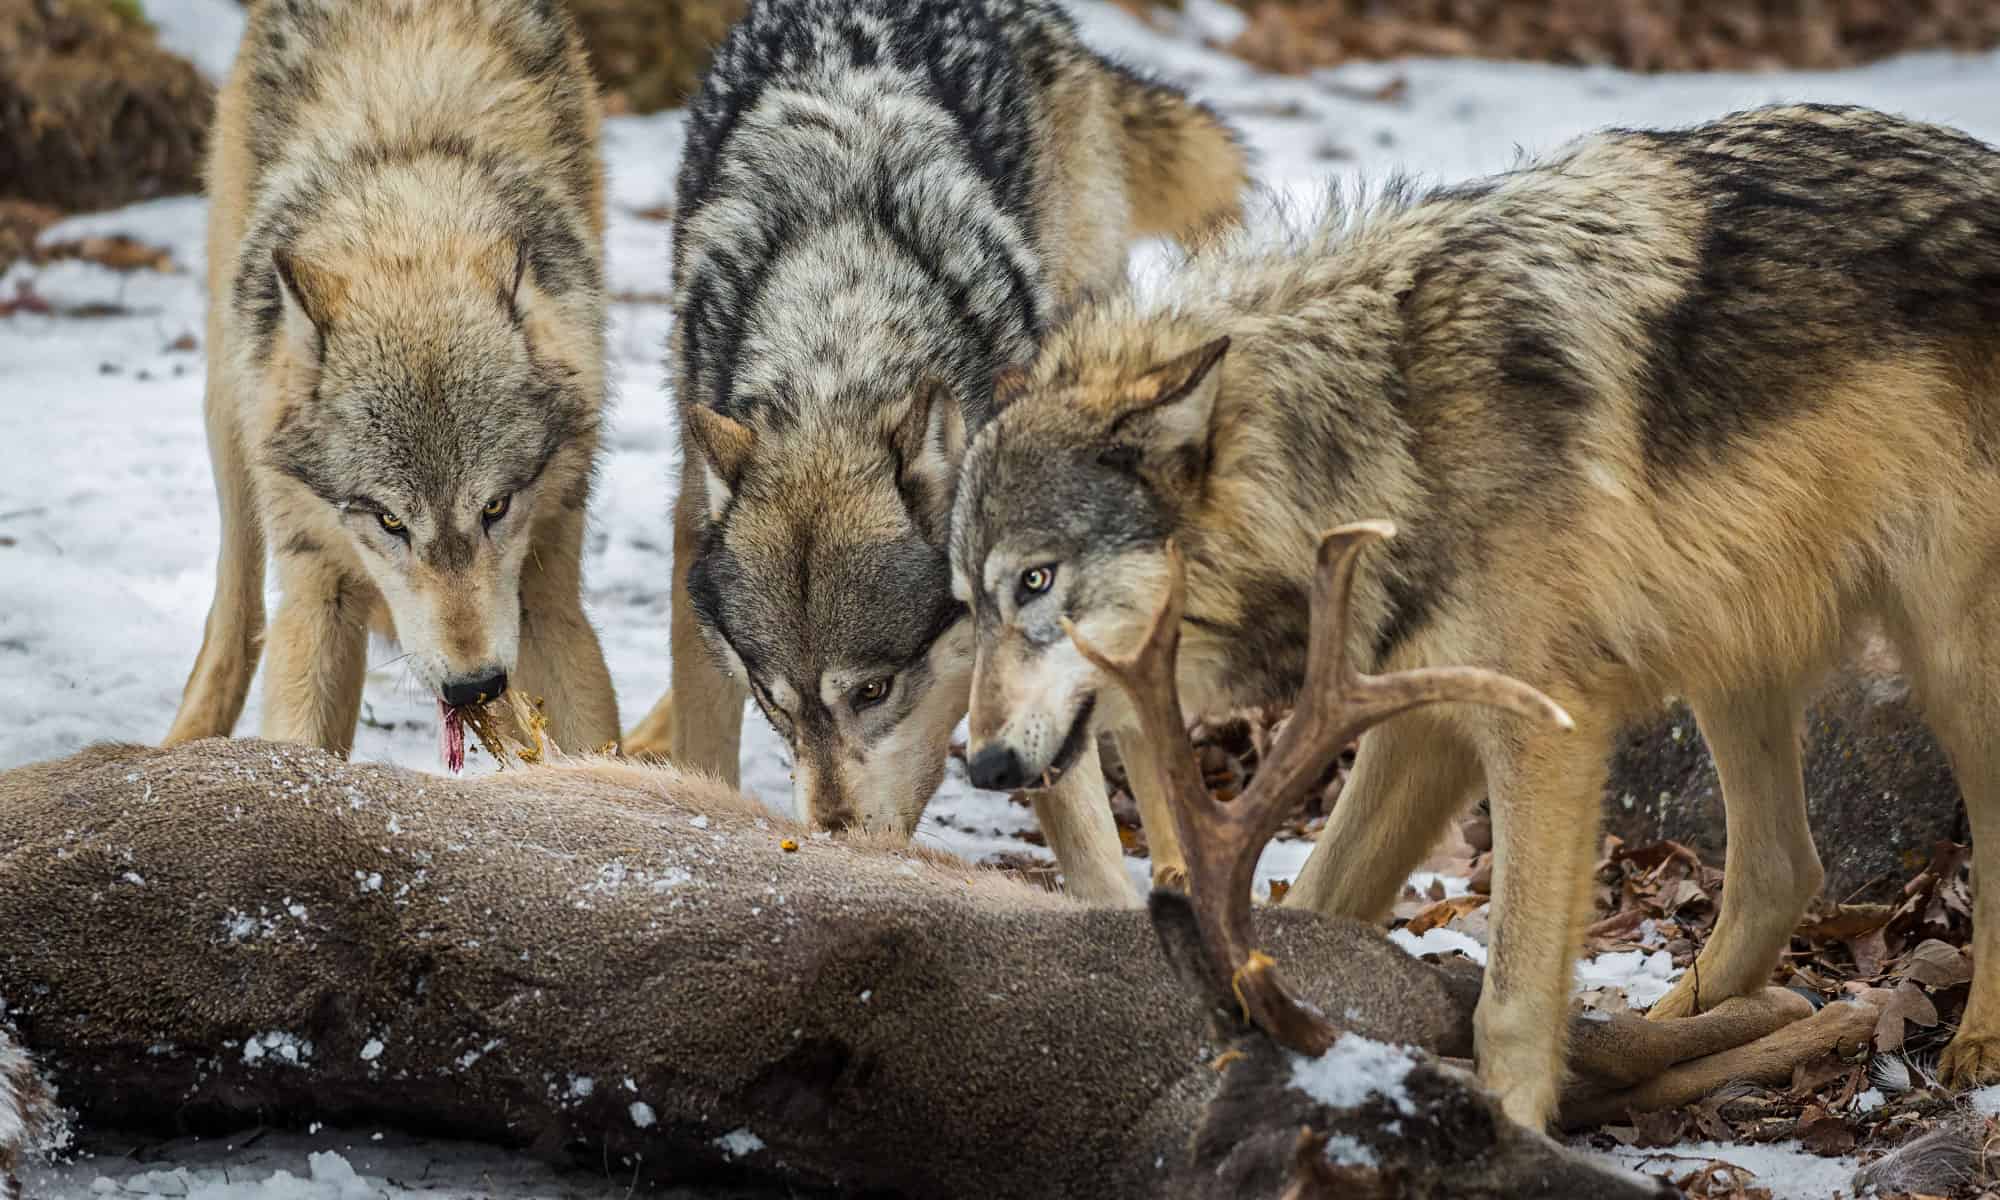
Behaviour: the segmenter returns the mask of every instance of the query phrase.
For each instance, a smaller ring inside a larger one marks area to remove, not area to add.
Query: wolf
[[[221,514],[221,549],[206,633],[167,743],[230,733],[262,650],[267,652],[264,736],[348,753],[355,735],[370,627],[399,639],[410,672],[446,709],[496,699],[511,686],[546,704],[552,739],[575,750],[617,741],[616,703],[596,635],[581,609],[581,543],[604,406],[603,191],[597,93],[570,17],[546,0],[267,0],[254,5],[210,135],[206,425]],[[263,643],[266,548],[274,549],[285,598]]]
[[[944,773],[951,736],[964,714],[972,656],[963,608],[951,595],[946,547],[954,473],[968,435],[987,419],[994,373],[1030,359],[1041,335],[1068,304],[1122,282],[1129,243],[1153,235],[1196,241],[1237,218],[1249,160],[1231,128],[1205,108],[1088,50],[1059,6],[1046,0],[757,0],[721,45],[692,110],[675,215],[670,369],[683,438],[683,473],[676,503],[670,693],[625,740],[628,754],[663,756],[734,782],[746,692],[791,745],[802,812],[820,825],[911,832]],[[1037,793],[1036,809],[1075,895],[1133,904],[1092,748],[1056,790]]]
[[[1379,920],[1447,821],[1485,784],[1494,810],[1496,849],[1491,957],[1476,1021],[1479,1070],[1514,1120],[1540,1127],[1562,1081],[1564,1014],[1598,846],[1603,791],[1614,735],[1673,694],[1689,700],[1715,757],[1728,813],[1725,900],[1712,940],[1652,1016],[1684,1016],[1763,985],[1823,875],[1807,823],[1799,748],[1804,703],[1819,677],[1876,621],[1893,637],[1965,793],[1981,879],[2000,878],[2000,438],[2000,152],[1961,132],[1852,107],[1785,106],[1743,112],[1688,129],[1599,131],[1497,177],[1432,189],[1401,182],[1257,245],[1242,238],[1195,253],[1159,294],[1125,293],[1082,308],[1049,336],[1032,368],[999,381],[996,414],[968,449],[953,515],[954,593],[974,611],[971,755],[1004,757],[1026,776],[1061,764],[1086,735],[1131,719],[1064,631],[1115,654],[1134,644],[1158,600],[1171,542],[1187,562],[1179,685],[1196,712],[1283,700],[1300,686],[1315,538],[1326,527],[1381,516],[1403,529],[1357,585],[1351,655],[1364,671],[1464,662],[1537,685],[1575,719],[1565,734],[1465,705],[1408,714],[1365,735],[1350,783],[1286,903]],[[1977,899],[1976,980],[1943,1071],[1958,1084],[2000,1079],[2000,887]]]

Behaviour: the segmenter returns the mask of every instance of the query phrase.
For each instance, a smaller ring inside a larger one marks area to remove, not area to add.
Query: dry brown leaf
[[[1969,982],[1972,977],[1972,963],[1966,951],[1937,939],[1926,939],[1903,957],[1902,973],[1907,979],[1931,988],[1946,988]]]

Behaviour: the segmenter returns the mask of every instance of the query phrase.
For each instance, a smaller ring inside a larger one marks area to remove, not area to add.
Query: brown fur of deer
[[[1507,1122],[1468,1078],[1422,1064],[1408,1087],[1432,1139],[1388,1136],[1378,1108],[1330,1109],[1288,1085],[1290,1053],[1232,1023],[1212,1028],[1213,995],[1192,992],[1159,947],[1196,944],[1130,910],[1096,909],[945,857],[859,835],[820,839],[710,779],[628,764],[588,760],[453,780],[264,741],[209,739],[169,749],[111,745],[0,774],[0,996],[35,998],[19,1019],[24,1045],[52,1068],[88,1128],[127,1127],[218,1133],[256,1123],[412,1126],[599,1162],[629,1156],[647,1179],[738,1173],[774,1186],[996,1197],[1277,1196],[1300,1124],[1375,1140],[1381,1160],[1438,1197],[1651,1193]],[[1363,924],[1266,908],[1245,936],[1281,960],[1299,992],[1367,1038],[1448,1052],[1468,1049],[1472,992]],[[278,1031],[305,1048],[297,1065],[241,1048]],[[714,1142],[741,1127],[767,1147],[734,1162]],[[586,1096],[562,1081],[594,1079]]]

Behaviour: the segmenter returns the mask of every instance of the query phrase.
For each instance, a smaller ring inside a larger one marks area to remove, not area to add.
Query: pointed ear
[[[345,291],[344,281],[294,257],[288,248],[273,249],[272,258],[284,309],[284,323],[288,334],[298,340],[312,344],[316,355],[330,329],[335,311]]]
[[[921,521],[938,522],[948,513],[955,477],[969,441],[963,406],[948,383],[933,377],[922,381],[889,434],[898,459],[900,487],[920,500],[925,511],[917,515]]]
[[[1135,380],[1128,393],[1128,410],[1113,424],[1106,459],[1119,464],[1134,464],[1165,482],[1184,487],[1197,486],[1206,468],[1220,374],[1217,369],[1230,346],[1230,339],[1227,335],[1151,368]]]
[[[698,402],[682,409],[687,439],[701,453],[706,474],[706,498],[711,520],[718,519],[738,484],[755,446],[755,432],[750,428]],[[683,471],[693,464],[683,463]]]

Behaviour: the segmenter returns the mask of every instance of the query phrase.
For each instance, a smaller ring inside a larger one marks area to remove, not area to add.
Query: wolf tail
[[[1243,197],[1249,179],[1250,155],[1236,131],[1214,112],[1169,85],[1150,80],[1122,66],[1110,64],[1112,102],[1122,135],[1123,161],[1135,235],[1172,237],[1186,244],[1239,223],[1243,214]]]

